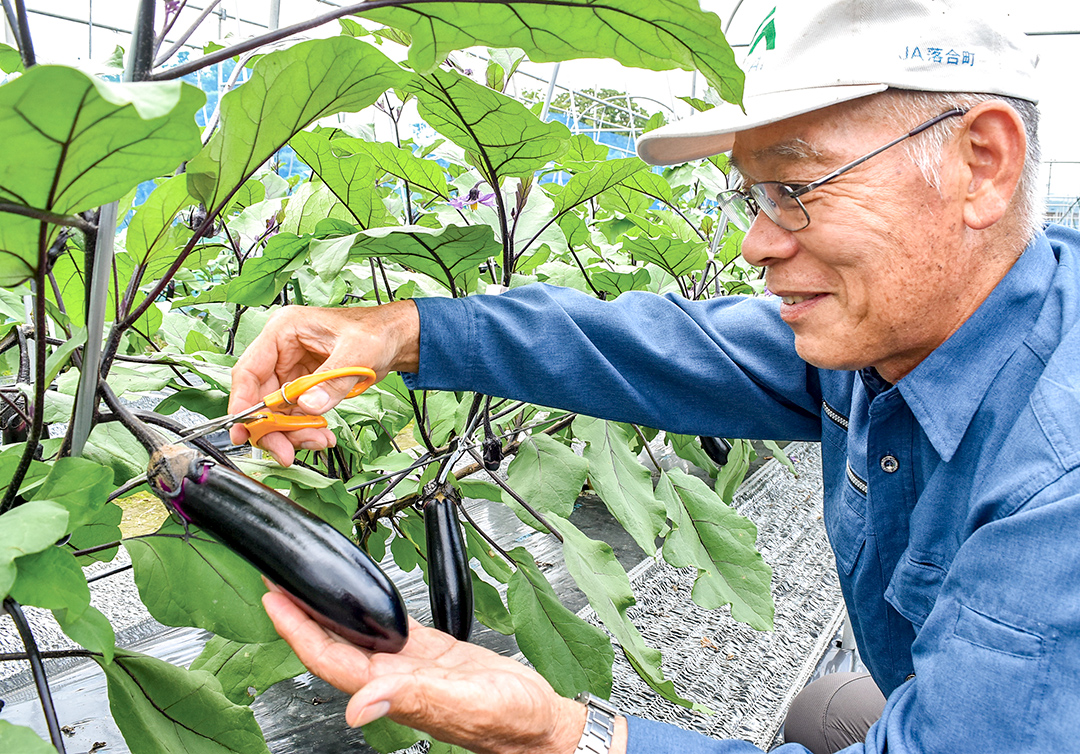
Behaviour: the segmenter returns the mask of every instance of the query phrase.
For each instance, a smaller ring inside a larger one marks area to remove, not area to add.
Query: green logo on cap
[[[755,33],[747,55],[751,55],[759,43],[764,40],[766,45],[766,50],[773,50],[775,47],[775,38],[776,36],[774,15],[777,7],[774,7],[760,24]]]

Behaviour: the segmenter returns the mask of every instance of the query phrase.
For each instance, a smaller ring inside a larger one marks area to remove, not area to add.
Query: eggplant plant
[[[52,742],[0,719],[0,751],[65,750],[41,657],[20,605],[49,608],[63,630],[106,674],[112,714],[133,752],[266,752],[266,744],[249,707],[251,694],[303,671],[261,610],[261,575],[205,517],[173,515],[151,534],[123,534],[119,501],[145,491],[150,453],[184,428],[170,416],[181,406],[211,418],[226,412],[230,365],[280,305],[365,306],[416,296],[469,296],[544,280],[608,299],[634,289],[698,298],[762,291],[758,275],[739,260],[739,231],[717,226],[712,198],[728,181],[721,157],[656,172],[636,158],[609,159],[607,148],[501,93],[522,55],[541,63],[590,55],[650,69],[697,68],[718,98],[738,103],[743,79],[715,16],[684,0],[446,2],[385,0],[358,3],[176,65],[161,44],[187,3],[140,1],[123,82],[106,81],[69,67],[37,64],[23,1],[15,0],[11,19],[19,48],[0,47],[0,68],[11,74],[0,92],[0,360],[9,379],[0,389],[0,596],[26,643],[26,652],[0,660],[30,659]],[[756,529],[727,506],[753,454],[749,442],[731,438],[725,460],[713,440],[666,434],[671,451],[711,473],[713,487],[676,469],[653,475],[637,458],[657,432],[485,395],[411,391],[393,375],[326,414],[338,446],[326,452],[301,452],[294,467],[223,454],[198,440],[194,488],[213,465],[214,485],[196,494],[226,500],[247,483],[230,466],[280,493],[361,546],[376,563],[390,557],[406,572],[421,568],[432,586],[436,620],[463,637],[473,620],[515,638],[525,655],[561,694],[611,694],[614,643],[657,694],[698,710],[663,676],[660,649],[648,646],[626,613],[635,601],[627,575],[608,544],[590,538],[570,521],[582,487],[590,486],[645,552],[697,571],[693,600],[763,631],[771,627],[770,569],[754,548]],[[141,598],[152,616],[165,625],[200,627],[216,635],[189,668],[117,648],[113,627],[91,603],[83,565],[113,559],[121,546],[129,552]],[[613,639],[563,607],[531,555],[475,525],[459,502],[465,497],[509,506],[525,524],[560,539],[567,566]],[[206,96],[181,78],[229,60],[248,77],[222,96],[208,124],[196,123]],[[381,720],[364,733],[381,752],[409,746],[424,735]],[[492,47],[489,69],[472,78],[462,71],[455,50]],[[422,144],[401,130],[403,109],[413,107],[438,138]],[[286,146],[311,170],[303,177],[282,178],[276,160]],[[152,412],[130,412],[123,400],[149,391],[167,394]],[[309,28],[337,21],[337,37],[296,41]],[[372,139],[374,122],[393,130],[392,142]]]

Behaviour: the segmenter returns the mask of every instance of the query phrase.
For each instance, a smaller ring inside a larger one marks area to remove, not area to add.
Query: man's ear
[[[1024,166],[1027,145],[1025,128],[1017,111],[1001,100],[990,100],[972,108],[965,117],[967,129],[960,145],[961,169],[959,179],[959,195],[963,203],[963,214],[966,225],[975,230],[985,229],[1003,218],[1018,185]]]

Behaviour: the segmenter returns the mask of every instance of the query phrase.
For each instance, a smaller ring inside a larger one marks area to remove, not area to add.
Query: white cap
[[[636,143],[638,156],[652,164],[675,164],[731,150],[735,133],[892,88],[923,91],[995,94],[1037,102],[1035,72],[1038,57],[1023,49],[1023,36],[1015,18],[994,14],[983,0],[780,0],[758,25],[742,67],[746,74],[744,108],[726,103],[644,134]]]

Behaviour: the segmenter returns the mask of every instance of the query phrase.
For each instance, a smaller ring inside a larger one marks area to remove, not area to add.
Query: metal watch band
[[[610,754],[615,728],[615,719],[619,714],[617,709],[607,701],[596,697],[585,691],[576,696],[575,700],[584,704],[587,709],[587,717],[584,729],[574,754]]]

